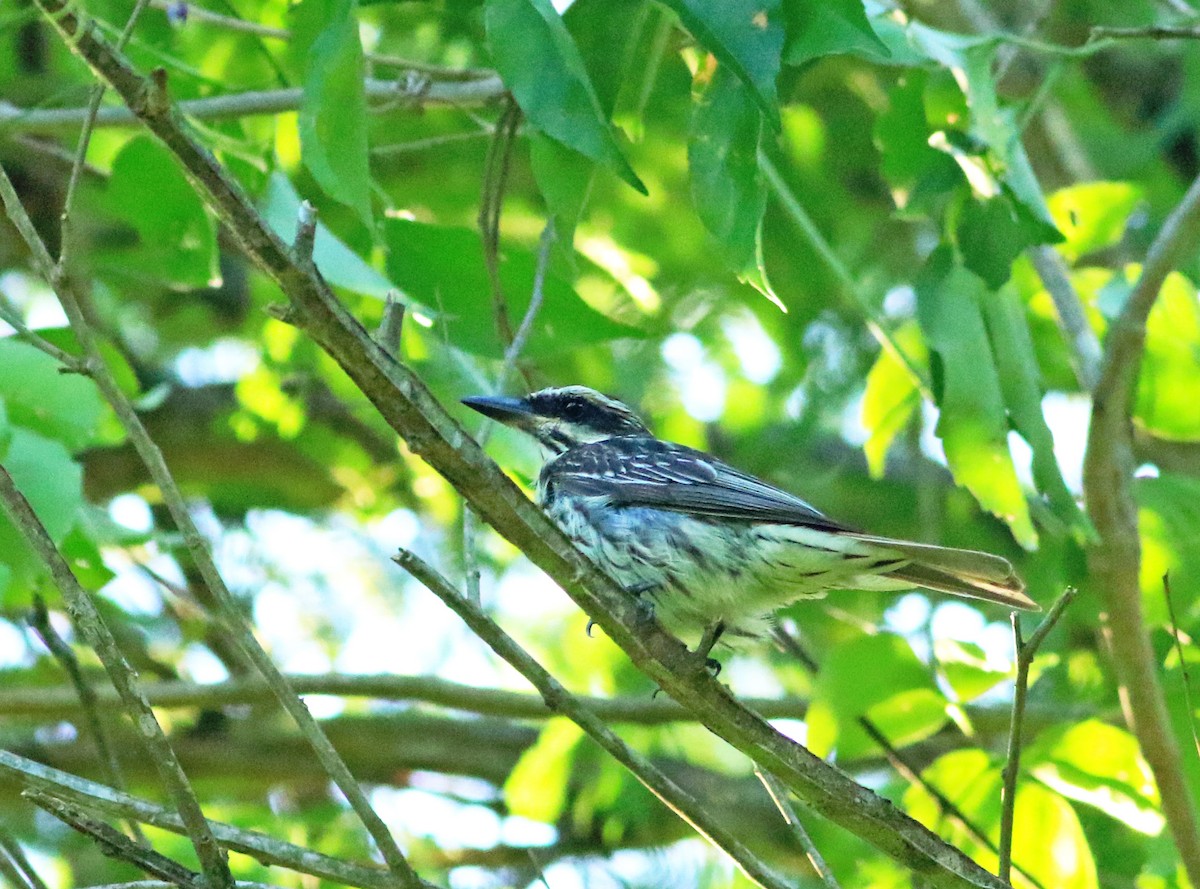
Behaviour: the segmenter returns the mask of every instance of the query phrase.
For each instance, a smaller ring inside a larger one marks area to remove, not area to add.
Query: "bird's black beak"
[[[462,403],[490,418],[507,425],[521,425],[534,414],[524,399],[502,396],[473,396],[461,399]]]

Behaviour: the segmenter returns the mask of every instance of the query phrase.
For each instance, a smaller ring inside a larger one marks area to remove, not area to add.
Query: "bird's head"
[[[560,388],[547,388],[521,398],[497,396],[476,396],[463,399],[463,403],[486,416],[532,435],[554,453],[561,453],[575,446],[621,436],[650,434],[641,419],[622,403],[584,386],[569,386]]]

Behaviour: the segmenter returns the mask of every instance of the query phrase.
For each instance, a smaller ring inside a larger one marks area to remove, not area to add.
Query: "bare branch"
[[[179,815],[169,809],[102,785],[24,758],[0,748],[0,774],[15,781],[25,789],[43,792],[72,802],[82,809],[112,817],[133,819],[178,834],[187,832]],[[395,884],[394,878],[383,867],[345,862],[267,835],[209,820],[208,825],[223,846],[254,858],[265,865],[282,867],[343,885],[373,889],[391,889]],[[239,889],[249,884],[239,880]]]
[[[1011,882],[1012,858],[1012,846],[1017,778],[1019,774],[1023,724],[1028,685],[1029,670],[1039,647],[1077,593],[1075,587],[1067,587],[1026,644],[1022,637],[1018,614],[1013,611],[1011,618],[1016,658],[1016,677],[1006,763],[1003,772],[998,874],[1004,881]]]
[[[1083,473],[1084,491],[1089,515],[1099,537],[1088,551],[1090,575],[1104,603],[1110,623],[1119,629],[1112,634],[1112,653],[1117,676],[1133,722],[1132,727],[1159,787],[1163,812],[1190,880],[1200,886],[1200,832],[1197,827],[1195,799],[1184,776],[1179,748],[1172,730],[1158,676],[1159,665],[1151,647],[1143,616],[1139,576],[1141,557],[1136,505],[1132,489],[1134,465],[1131,420],[1138,376],[1145,344],[1146,321],[1167,276],[1200,242],[1200,179],[1196,179],[1166,221],[1148,251],[1140,276],[1118,317],[1109,327],[1099,379],[1095,388]]]
[[[1100,341],[1087,319],[1082,300],[1070,281],[1068,269],[1062,257],[1052,246],[1031,247],[1027,254],[1055,306],[1057,322],[1063,336],[1076,377],[1085,391],[1092,391],[1099,377],[1101,354]]]
[[[499,77],[461,82],[428,82],[413,84],[406,79],[390,80],[366,79],[364,88],[367,98],[377,106],[413,108],[444,106],[467,107],[490,104],[505,95],[506,91]],[[215,97],[180,101],[176,107],[182,115],[198,120],[216,120],[274,114],[298,110],[302,102],[302,89],[297,87],[236,93]],[[87,119],[87,108],[27,109],[0,100],[0,132],[50,132],[81,126]],[[99,109],[93,125],[97,128],[123,127],[137,124],[137,117],[128,107],[106,106]]]
[[[840,889],[838,882],[801,822],[798,815],[787,794],[786,790],[776,777],[756,766],[755,773],[762,783],[802,849],[817,875],[828,889]]]
[[[10,836],[4,828],[0,827],[0,873],[12,882],[15,889],[49,889],[34,868],[18,842]]]
[[[5,468],[0,465],[0,500],[9,516],[49,571],[67,603],[80,633],[95,650],[135,725],[149,757],[153,759],[159,774],[184,822],[211,886],[229,888],[234,884],[224,855],[209,829],[191,786],[150,706],[141,693],[137,675],[127,662],[87,592],[82,588],[43,526]],[[0,185],[11,186],[7,178],[0,169]]]
[[[522,674],[541,694],[549,708],[571,719],[601,747],[632,772],[645,787],[700,834],[731,857],[747,877],[765,889],[784,889],[789,885],[734,836],[712,818],[706,806],[664,774],[645,757],[631,748],[578,699],[569,692],[476,605],[463,596],[436,571],[409,551],[400,550],[395,561],[423,584],[457,614],[496,653]]]
[[[53,627],[42,596],[35,594],[29,621],[31,627],[64,670],[74,689],[104,770],[104,777],[115,787],[122,789],[126,787],[120,765],[103,722],[100,717],[96,691],[83,675],[73,650],[58,634]],[[140,841],[144,839],[136,822],[130,822],[129,826],[133,836]]]

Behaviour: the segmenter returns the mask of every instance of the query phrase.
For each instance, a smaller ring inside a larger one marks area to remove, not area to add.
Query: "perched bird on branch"
[[[698,655],[705,658],[719,638],[728,643],[767,634],[773,612],[801,598],[821,596],[832,589],[901,590],[919,587],[1019,609],[1037,610],[1039,606],[1024,594],[1024,584],[1006,559],[986,553],[887,538],[854,530],[822,514],[800,498],[735,469],[706,453],[657,439],[630,408],[587,387],[547,388],[522,398],[480,396],[463,399],[463,403],[489,417],[533,436],[553,454],[540,471],[538,493],[540,504],[583,553],[632,594],[648,600],[661,624],[697,646]]]

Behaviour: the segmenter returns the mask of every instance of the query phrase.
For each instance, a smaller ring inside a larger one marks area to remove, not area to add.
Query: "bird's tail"
[[[862,534],[850,534],[854,539],[896,552],[910,561],[885,576],[921,587],[954,595],[993,602],[1017,609],[1039,611],[1041,607],[1024,593],[1025,585],[1008,560],[998,556],[978,551],[951,548]]]

